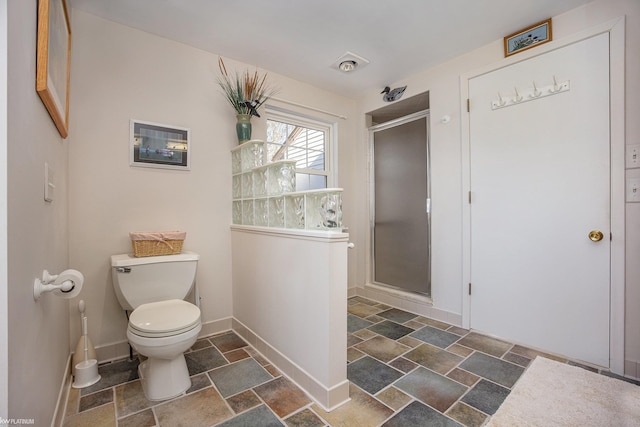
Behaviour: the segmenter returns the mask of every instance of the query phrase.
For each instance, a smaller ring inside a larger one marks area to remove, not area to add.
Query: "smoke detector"
[[[369,64],[368,60],[358,55],[348,51],[337,59],[330,67],[342,72],[347,73],[352,72]]]

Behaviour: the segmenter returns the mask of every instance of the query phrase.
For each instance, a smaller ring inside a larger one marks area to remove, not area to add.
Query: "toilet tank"
[[[181,254],[146,257],[135,257],[129,254],[111,255],[112,277],[114,289],[120,305],[126,310],[132,310],[145,303],[155,302],[173,299],[185,299],[194,285],[199,254],[190,252],[182,252]]]

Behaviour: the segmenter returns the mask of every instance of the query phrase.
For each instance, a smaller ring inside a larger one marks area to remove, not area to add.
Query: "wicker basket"
[[[162,232],[130,232],[130,236],[132,243],[134,257],[141,257],[167,255],[177,254],[181,253],[184,240],[186,236],[186,232],[178,231],[166,231]]]

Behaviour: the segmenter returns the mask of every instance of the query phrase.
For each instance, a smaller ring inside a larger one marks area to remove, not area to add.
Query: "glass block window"
[[[269,162],[281,160],[296,160],[296,191],[327,188],[330,184],[330,173],[331,169],[329,151],[331,135],[331,127],[325,123],[317,122],[290,114],[286,114],[267,110],[267,158]]]

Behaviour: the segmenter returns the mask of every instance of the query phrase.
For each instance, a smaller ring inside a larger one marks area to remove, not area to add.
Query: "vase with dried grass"
[[[232,75],[227,72],[223,59],[219,57],[218,63],[221,75],[218,79],[218,84],[222,88],[224,95],[236,112],[237,121],[236,126],[236,131],[239,143],[245,142],[251,139],[252,126],[251,125],[251,119],[253,116],[260,117],[258,110],[275,92],[267,83],[267,74],[260,75],[256,69],[252,74],[246,70],[240,75],[237,71]]]

